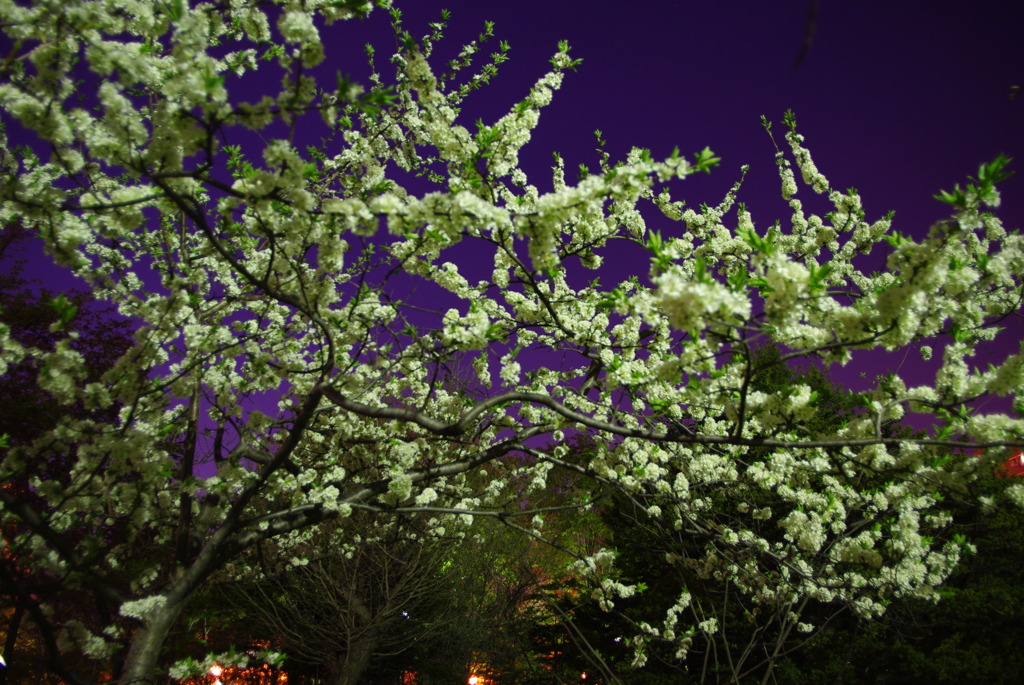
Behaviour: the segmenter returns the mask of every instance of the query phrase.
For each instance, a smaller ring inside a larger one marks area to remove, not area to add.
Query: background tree
[[[570,664],[577,648],[564,637],[566,617],[552,610],[548,594],[574,591],[566,566],[599,547],[601,531],[597,514],[582,511],[573,501],[580,475],[567,473],[562,481],[531,501],[530,515],[544,516],[536,520],[543,542],[529,537],[491,516],[468,527],[461,521],[439,537],[428,537],[427,513],[396,521],[371,517],[359,511],[337,524],[324,526],[302,551],[310,563],[298,567],[276,561],[281,556],[271,543],[259,546],[249,564],[261,570],[260,580],[222,585],[209,601],[219,606],[235,607],[229,614],[253,633],[244,641],[268,640],[294,663],[303,662],[315,666],[328,682],[389,682],[407,671],[415,672],[419,681],[444,683],[465,679],[467,663],[485,663],[493,673],[525,683],[539,674],[549,678],[552,667],[581,671]],[[511,478],[506,496],[509,508],[520,506],[526,484]],[[496,467],[490,468],[489,478],[499,478]],[[353,545],[351,539],[373,541]],[[583,655],[574,662],[588,664]]]
[[[12,222],[0,230],[0,259],[5,265],[0,275],[0,310],[11,337],[22,345],[50,353],[63,344],[81,356],[81,373],[88,382],[97,382],[132,344],[132,326],[95,301],[88,291],[73,291],[54,295],[36,279],[25,277],[25,255],[30,238],[21,225]],[[0,601],[4,607],[3,652],[9,667],[0,669],[0,683],[41,679],[45,670],[68,675],[68,656],[58,654],[58,633],[43,606],[59,611],[65,621],[102,630],[116,615],[116,608],[95,604],[96,598],[87,593],[65,592],[63,574],[32,574],[32,563],[24,544],[27,527],[22,521],[8,521],[2,531],[2,552],[0,556]],[[8,368],[0,388],[0,432],[5,450],[39,444],[40,463],[33,469],[33,478],[10,476],[0,481],[8,506],[31,507],[45,517],[54,512],[37,493],[38,481],[64,486],[69,484],[75,446],[53,439],[51,432],[63,417],[113,419],[115,411],[99,409],[81,401],[63,405],[38,387],[35,379],[46,370],[37,359],[28,358]],[[68,527],[67,537],[81,545],[86,538],[96,537],[96,554],[102,554],[103,545],[113,545],[116,533],[87,524]],[[76,668],[87,665],[78,660]]]
[[[456,539],[425,540],[412,518],[376,531],[374,520],[354,515],[344,521],[344,527],[327,526],[311,544],[308,564],[297,566],[273,562],[278,556],[273,549],[260,549],[258,566],[265,568],[265,579],[225,588],[219,600],[236,608],[259,634],[270,638],[292,660],[320,667],[328,685],[346,685],[367,681],[365,674],[373,661],[383,659],[401,663],[403,653],[418,644],[428,649],[446,632],[458,632],[458,624],[468,618],[461,613],[468,603],[457,599],[457,594],[481,589],[477,583],[468,583],[456,556]],[[332,543],[332,538],[340,541],[365,538],[371,541],[362,544]]]
[[[508,46],[473,70],[489,28],[436,75],[430,61],[446,16],[416,41],[387,2],[397,37],[393,78],[372,67],[365,91],[339,76],[331,89],[316,85],[327,24],[369,11],[362,1],[275,7],[244,1],[218,5],[77,2],[27,6],[0,0],[0,28],[15,46],[0,67],[0,112],[34,134],[36,146],[14,147],[0,136],[0,221],[21,220],[53,257],[139,326],[133,345],[97,382],[89,382],[74,348],[20,343],[0,326],[0,372],[28,358],[42,365],[37,385],[65,406],[80,402],[110,413],[61,417],[44,437],[4,452],[0,478],[31,483],[34,502],[0,489],[3,523],[24,528],[17,542],[36,577],[60,577],[63,590],[88,593],[113,616],[101,632],[67,623],[57,627],[83,654],[104,656],[126,642],[119,682],[139,684],[161,677],[164,644],[195,595],[217,575],[247,576],[246,553],[271,539],[282,559],[301,565],[318,526],[361,509],[387,517],[434,512],[432,534],[476,514],[510,521],[524,514],[507,501],[508,481],[526,482],[525,497],[551,489],[556,471],[574,472],[641,502],[657,525],[701,537],[700,557],[671,561],[736,590],[749,606],[778,614],[780,637],[803,626],[802,608],[813,602],[845,603],[864,616],[878,616],[893,597],[929,593],[951,572],[968,542],[939,536],[948,521],[936,484],[968,484],[1024,436],[1024,420],[1004,413],[971,414],[970,403],[981,396],[1018,396],[1024,384],[1024,354],[1009,351],[985,370],[968,363],[979,347],[1007,337],[995,324],[1019,309],[1024,245],[991,214],[1008,159],[985,164],[968,186],[941,194],[955,214],[917,240],[893,232],[890,217],[869,220],[855,191],[835,191],[814,165],[790,113],[777,161],[791,220],[759,230],[733,190],[719,205],[688,209],[676,198],[679,180],[717,165],[711,150],[659,160],[639,148],[617,162],[604,152],[570,185],[556,156],[550,193],[529,182],[518,156],[566,73],[579,65],[563,42],[531,92],[496,122],[469,129],[458,120],[463,100],[491,79]],[[868,349],[912,351],[941,360],[933,382],[912,388],[896,373],[860,392],[864,407],[836,431],[813,424],[818,401],[806,383],[760,392],[755,348],[764,343],[830,368]],[[642,623],[630,642],[641,667],[650,641],[669,640],[682,660],[696,631],[715,636],[721,623],[686,625],[693,595],[680,584],[661,621]],[[606,611],[641,589],[619,578],[613,549],[599,549],[571,569],[595,577],[595,598]],[[636,274],[608,288],[580,273],[626,254],[606,249],[614,239],[651,252],[647,285]],[[940,425],[925,437],[892,435],[885,429],[909,410],[935,414]],[[468,352],[480,384],[456,389],[446,384],[437,366]],[[581,464],[567,459],[566,431],[590,431],[595,447]],[[72,456],[66,482],[44,477],[55,444]],[[828,211],[815,214],[798,200],[794,166]],[[76,102],[78,73],[97,83],[94,101]],[[863,257],[882,252],[887,271],[865,270]],[[769,512],[752,510],[767,492],[783,503]],[[303,148],[303,135],[323,123],[324,138]],[[949,457],[955,448],[986,451],[981,459]],[[190,662],[170,668],[179,677],[206,666]],[[76,535],[81,523],[115,537]],[[483,262],[494,267],[489,276],[468,278]],[[1024,502],[1024,488],[1009,487],[1003,495]]]

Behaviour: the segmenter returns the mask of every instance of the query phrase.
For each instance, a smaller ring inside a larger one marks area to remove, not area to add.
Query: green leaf
[[[820,289],[824,280],[830,272],[832,267],[831,263],[826,263],[816,267],[811,266],[810,275],[809,286],[812,291]]]
[[[655,255],[660,255],[665,246],[659,232],[655,230],[652,230],[648,232],[649,237],[646,246],[648,250],[652,252]]]
[[[708,283],[712,280],[707,276],[707,270],[706,261],[703,256],[698,256],[695,261],[695,277],[698,282],[703,283]]]
[[[209,73],[204,76],[204,84],[207,90],[213,90],[224,85],[225,79],[224,75],[210,74]]]
[[[763,239],[752,229],[741,229],[737,232],[751,248],[765,255],[770,255],[774,253],[776,248],[774,241],[774,226]]]
[[[721,162],[721,158],[714,155],[709,147],[706,147],[695,155],[694,170],[700,172],[710,173],[711,169],[718,166]]]
[[[184,14],[184,0],[172,0],[169,2],[164,4],[162,8],[163,10],[172,21],[177,22],[183,18]]]
[[[616,287],[614,290],[607,294],[596,305],[598,310],[609,309],[614,309],[621,303],[625,302],[627,299],[626,294],[620,287]]]
[[[951,329],[951,333],[955,342],[960,343],[967,343],[973,339],[974,337],[973,333],[969,330],[964,329],[959,326],[954,324]]]
[[[1013,175],[1013,172],[1006,172],[1002,170],[1013,160],[1001,154],[992,162],[988,164],[983,164],[979,167],[978,178],[983,184],[992,185],[1007,179]]]
[[[995,189],[996,184],[1012,176],[1012,172],[1008,172],[1003,169],[1013,160],[1000,153],[991,163],[979,165],[978,178],[968,177],[971,182],[963,190],[959,184],[955,185],[952,191],[941,190],[933,197],[941,202],[951,205],[961,210],[976,210],[980,204],[993,205],[998,201],[998,194]]]
[[[750,278],[750,272],[743,266],[739,266],[728,278],[728,282],[732,287],[733,290],[741,290],[746,286]]]
[[[787,109],[784,114],[783,123],[789,128],[792,133],[796,133],[796,125],[795,114],[792,109]]]
[[[890,246],[894,247],[898,247],[902,244],[907,240],[906,236],[898,232],[894,231],[891,233],[883,236],[885,240]]]
[[[54,298],[47,303],[58,315],[59,319],[57,325],[57,330],[63,330],[74,317],[77,312],[78,308],[66,298],[63,293]]]

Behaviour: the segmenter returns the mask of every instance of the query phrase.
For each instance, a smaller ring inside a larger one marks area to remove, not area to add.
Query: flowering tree
[[[801,672],[806,662],[793,660],[805,658],[810,639],[816,646],[822,632],[835,633],[836,619],[848,612],[849,604],[827,597],[807,602],[796,610],[789,601],[774,601],[741,593],[706,566],[708,545],[720,545],[716,535],[688,527],[678,527],[664,517],[649,514],[654,507],[680,506],[679,499],[709,499],[701,524],[706,531],[735,527],[735,520],[742,520],[767,542],[784,540],[787,531],[766,511],[789,510],[788,497],[766,488],[735,487],[727,489],[713,481],[691,484],[685,491],[665,493],[646,492],[616,493],[612,501],[599,504],[609,546],[616,550],[619,581],[643,589],[628,599],[617,601],[613,612],[600,612],[596,606],[572,607],[575,620],[587,628],[589,638],[609,661],[629,662],[635,657],[623,638],[633,625],[654,620],[663,613],[667,597],[674,598],[683,586],[691,597],[680,620],[686,631],[687,662],[680,665],[673,656],[680,647],[679,641],[655,640],[645,648],[648,661],[638,678],[624,682],[678,682],[684,671],[703,682],[790,682],[775,671],[776,663],[786,663],[790,672]],[[782,352],[771,346],[755,350],[753,365],[765,370],[751,379],[750,392],[772,393],[796,385],[807,385],[815,397],[815,414],[801,419],[802,430],[818,434],[833,434],[847,425],[856,415],[859,395],[832,384],[816,366],[796,370],[781,363]],[[885,470],[860,475],[859,490],[866,492],[879,491],[894,474]],[[888,421],[882,428],[885,437],[913,436],[912,428]],[[977,509],[966,493],[952,493],[945,506],[960,502],[961,512]],[[745,459],[755,461],[769,457],[773,448],[752,446]],[[806,627],[818,629],[814,634],[795,631],[791,617],[796,612]],[[816,563],[826,563],[828,548],[819,550]],[[956,533],[950,528],[940,535],[949,541]],[[854,617],[850,624],[857,625],[861,619]]]
[[[517,158],[564,75],[578,65],[561,43],[549,71],[501,120],[469,130],[459,122],[460,105],[505,59],[505,45],[473,74],[481,37],[436,75],[429,62],[444,21],[419,41],[406,34],[392,8],[398,43],[392,78],[374,68],[366,91],[339,76],[336,89],[318,86],[322,29],[371,9],[359,0],[293,3],[102,0],[23,4],[0,0],[3,33],[14,45],[0,66],[0,111],[36,135],[37,145],[14,148],[0,139],[0,222],[20,221],[42,239],[56,262],[71,269],[139,326],[133,347],[98,381],[90,381],[69,341],[49,351],[18,343],[0,326],[0,369],[31,356],[41,366],[37,384],[60,401],[97,409],[93,416],[68,415],[43,437],[4,451],[0,479],[27,479],[32,501],[1,492],[4,524],[14,520],[23,531],[12,543],[35,570],[89,591],[114,618],[98,630],[50,617],[65,646],[102,659],[122,645],[120,682],[145,683],[158,676],[164,639],[196,590],[219,574],[242,575],[241,554],[271,537],[284,555],[300,549],[315,526],[353,511],[428,513],[434,533],[461,529],[476,515],[497,516],[531,535],[541,525],[504,506],[508,477],[522,484],[523,495],[545,490],[554,469],[570,469],[643,501],[648,514],[703,541],[701,556],[684,562],[754,602],[791,607],[784,620],[797,629],[806,602],[841,601],[867,616],[883,612],[886,597],[928,592],[950,572],[967,542],[935,536],[948,522],[939,493],[971,479],[1024,434],[1019,417],[973,414],[966,403],[982,395],[1018,396],[1024,384],[1024,354],[1012,354],[981,371],[967,362],[979,347],[1001,336],[996,323],[1020,307],[1024,248],[982,205],[996,206],[1005,158],[984,166],[970,185],[942,195],[956,213],[918,240],[893,232],[890,217],[868,221],[855,191],[837,192],[816,169],[790,116],[777,162],[792,215],[786,227],[758,228],[733,191],[719,205],[689,209],[674,198],[682,178],[715,165],[711,151],[659,160],[639,148],[617,163],[606,154],[570,184],[557,154],[550,193],[530,183]],[[827,367],[855,362],[860,349],[908,350],[942,358],[932,384],[909,388],[897,373],[879,379],[862,395],[863,409],[838,430],[815,431],[816,397],[805,384],[755,392],[755,348],[765,341]],[[611,287],[581,285],[580,270],[601,269],[610,240],[628,241],[651,251],[651,270]],[[681,659],[692,639],[688,590],[682,586],[660,622],[636,626],[637,665],[650,638],[672,640]],[[605,609],[634,589],[616,580],[613,550],[581,558],[578,569],[599,578],[595,596]],[[935,414],[939,426],[925,438],[892,437],[883,428],[909,411]],[[442,382],[446,362],[468,352],[479,383],[457,388]],[[38,477],[55,445],[75,456],[65,484]],[[567,459],[566,431],[588,431],[597,448],[583,461]],[[803,209],[792,159],[804,184],[833,206],[824,216]],[[862,273],[859,256],[892,247],[883,273]],[[418,283],[441,287],[444,298],[400,299]],[[299,150],[299,132],[322,125],[325,142]],[[729,517],[715,517],[709,489],[733,500]],[[494,262],[491,277],[472,283],[463,275],[484,260]],[[741,506],[763,490],[780,502],[769,510]],[[986,449],[986,459],[964,458],[957,449]],[[137,554],[142,541],[164,554]]]

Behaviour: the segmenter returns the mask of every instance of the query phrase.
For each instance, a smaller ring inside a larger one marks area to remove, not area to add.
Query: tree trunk
[[[24,606],[19,602],[16,607],[7,630],[7,635],[3,650],[3,655],[9,659],[13,657],[20,626],[24,613]],[[0,666],[0,685],[6,685],[7,681],[7,669]]]
[[[186,603],[180,601],[173,603],[169,602],[151,616],[144,626],[138,629],[132,637],[119,685],[147,685],[155,682],[160,675],[157,670],[161,651],[170,630]]]
[[[328,685],[358,685],[362,680],[363,674],[369,665],[378,643],[377,630],[372,630],[365,632],[349,644],[346,652],[336,657],[329,665]]]

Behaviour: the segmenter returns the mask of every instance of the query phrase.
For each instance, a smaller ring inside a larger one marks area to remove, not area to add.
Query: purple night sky
[[[799,68],[793,68],[804,41],[812,1],[717,3],[686,1],[626,4],[587,0],[520,0],[500,3],[475,0],[400,1],[406,29],[419,38],[444,7],[452,11],[449,27],[432,60],[437,69],[481,32],[485,20],[495,21],[495,36],[482,50],[489,55],[501,39],[511,43],[510,58],[491,85],[468,98],[461,123],[472,130],[477,117],[490,124],[508,111],[546,70],[559,40],[568,40],[573,57],[584,59],[577,73],[569,73],[520,160],[541,192],[550,188],[551,152],[558,151],[565,160],[570,183],[580,162],[596,166],[594,129],[601,129],[613,160],[623,158],[632,146],[648,147],[655,158],[666,158],[676,145],[688,156],[708,145],[723,161],[711,175],[691,176],[673,189],[690,206],[718,203],[747,163],[751,168],[738,200],[747,204],[760,231],[778,219],[787,227],[789,210],[780,198],[772,145],[760,122],[761,114],[776,122],[776,140],[782,143],[781,115],[791,107],[817,165],[837,189],[858,188],[870,221],[895,209],[894,229],[917,237],[949,212],[931,196],[977,173],[978,165],[1001,153],[1014,158],[1015,176],[1002,184],[1003,206],[998,212],[1009,229],[1024,227],[1024,95],[1012,99],[1013,86],[1024,85],[1024,9],[1010,2],[953,3],[818,2],[814,39]],[[345,22],[323,30],[328,58],[316,71],[323,85],[330,87],[336,69],[361,82],[367,71],[362,45],[371,41],[377,48],[377,64],[387,80],[394,41],[386,12],[375,11],[368,20]],[[599,273],[608,287],[636,272],[646,276],[649,255],[641,251],[608,256],[606,268]],[[859,356],[837,379],[852,387],[866,362],[870,376],[903,363],[899,357]],[[910,384],[927,380],[930,373],[912,353],[902,371]],[[669,234],[678,227],[647,212],[648,227]],[[799,195],[809,210],[828,211],[806,188]],[[317,142],[325,130],[310,130],[298,146]],[[71,280],[54,276],[47,281],[51,289]],[[1009,348],[981,352],[999,360]],[[1009,326],[1024,331],[1019,315]]]

